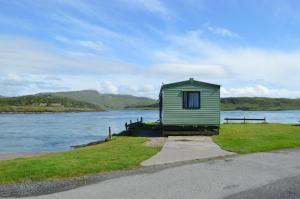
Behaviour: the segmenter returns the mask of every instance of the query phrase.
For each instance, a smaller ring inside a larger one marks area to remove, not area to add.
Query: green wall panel
[[[162,91],[163,102],[162,109],[162,123],[165,125],[220,125],[220,89],[213,86],[207,85],[201,85],[193,83],[188,83],[184,85],[174,86],[170,88],[164,88]],[[183,109],[182,104],[182,91],[200,91],[200,109]]]

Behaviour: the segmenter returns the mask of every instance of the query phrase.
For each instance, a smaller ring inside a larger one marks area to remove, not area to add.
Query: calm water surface
[[[137,117],[143,117],[145,121],[156,121],[158,118],[158,110],[111,110],[113,111],[101,112],[79,113],[56,113],[34,114],[0,114],[0,152],[32,152],[55,151],[69,150],[71,145],[83,144],[92,141],[102,139],[107,135],[108,129],[110,125],[114,134],[124,130],[124,123],[130,120],[136,121]],[[268,122],[281,123],[297,123],[300,119],[300,111],[227,111],[221,113],[222,121],[226,117],[250,117],[261,118],[266,117]]]

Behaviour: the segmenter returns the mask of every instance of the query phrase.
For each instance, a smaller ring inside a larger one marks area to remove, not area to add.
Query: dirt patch
[[[145,143],[146,146],[153,147],[162,147],[165,143],[167,139],[167,137],[151,137],[153,138],[148,138],[150,139],[146,142]]]
[[[182,141],[185,142],[192,141],[194,140],[184,139],[179,139],[174,141]]]
[[[11,159],[22,158],[34,156],[45,154],[47,152],[42,153],[44,152],[38,153],[9,153],[1,152],[0,155],[0,161],[3,160],[9,160]]]

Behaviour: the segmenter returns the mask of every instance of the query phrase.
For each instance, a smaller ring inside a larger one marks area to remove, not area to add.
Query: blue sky
[[[83,0],[19,0],[0,1],[0,95],[12,96],[42,92],[90,89],[95,89],[103,93],[129,94],[156,98],[161,84],[193,78],[222,85],[221,96],[255,96],[300,98],[300,48],[300,26],[299,1],[262,0],[258,1],[252,0],[241,1],[237,0],[187,0],[183,1],[169,0],[113,0],[109,1]]]

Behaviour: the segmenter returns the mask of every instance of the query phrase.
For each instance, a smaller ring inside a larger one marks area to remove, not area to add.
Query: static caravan
[[[219,129],[220,121],[220,85],[219,85],[197,81],[191,78],[189,80],[167,84],[162,84],[159,97],[159,111],[160,121],[164,135],[181,134],[217,134]]]

